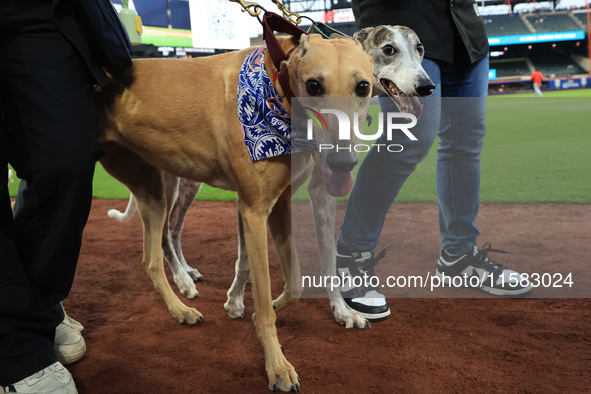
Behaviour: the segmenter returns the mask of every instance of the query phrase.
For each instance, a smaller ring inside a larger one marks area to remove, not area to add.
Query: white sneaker
[[[387,303],[385,296],[381,294],[378,287],[373,287],[365,281],[375,276],[374,267],[385,255],[386,248],[375,257],[373,251],[353,252],[346,252],[341,244],[337,243],[336,254],[337,272],[341,280],[340,292],[348,309],[371,322],[378,322],[386,319],[391,315],[391,311]]]
[[[476,245],[473,245],[473,251],[459,256],[451,256],[444,250],[441,251],[438,261],[436,275],[441,278],[444,282],[450,286],[455,283],[454,278],[459,277],[464,279],[459,282],[467,287],[472,287],[497,296],[516,297],[521,296],[531,291],[533,287],[530,281],[519,273],[501,264],[494,261],[488,257],[488,252],[510,253],[504,251],[491,248],[491,243],[486,243],[480,251]],[[473,281],[471,277],[475,277]]]
[[[73,319],[66,314],[65,309],[64,312],[64,321],[67,321],[69,325],[70,325],[77,330],[81,332],[81,331],[85,330],[84,329],[83,325],[79,322]]]
[[[22,380],[4,388],[4,392],[47,394],[77,394],[77,390],[71,374],[59,361],[50,366]]]
[[[54,342],[54,349],[58,359],[61,363],[65,365],[73,363],[81,359],[85,353],[86,349],[85,341],[80,332],[85,328],[81,324],[68,316],[66,314],[63,321],[56,328],[56,332]]]

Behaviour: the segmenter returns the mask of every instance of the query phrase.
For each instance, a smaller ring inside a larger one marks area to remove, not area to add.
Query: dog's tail
[[[133,216],[137,210],[136,197],[131,193],[128,203],[127,207],[124,213],[121,212],[115,209],[108,210],[108,216],[116,219],[121,222],[128,222]]]

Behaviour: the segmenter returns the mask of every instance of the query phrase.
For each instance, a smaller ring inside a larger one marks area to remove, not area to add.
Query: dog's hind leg
[[[180,196],[175,197],[177,187],[174,182],[177,182],[179,178],[169,175],[165,179],[171,178],[166,187],[171,189],[166,201],[174,202],[173,212],[168,215],[172,217],[176,212],[175,219],[171,220],[171,227],[163,230],[162,246],[164,255],[173,273],[173,280],[177,285],[180,292],[191,299],[200,296],[193,281],[203,278],[198,271],[189,267],[186,263],[180,247],[180,231],[182,228],[186,214],[190,204],[183,203],[179,204]],[[131,193],[126,209],[124,213],[114,209],[108,210],[108,216],[116,219],[121,222],[128,222],[133,216],[137,210],[137,204],[135,195]],[[201,183],[196,183],[200,186],[195,193],[199,190]],[[177,208],[180,204],[181,208]]]
[[[337,276],[334,228],[336,212],[336,199],[328,194],[322,180],[320,166],[315,166],[311,176],[307,191],[311,201],[314,219],[315,232],[317,238],[320,256],[322,276],[332,278]],[[370,327],[370,323],[358,314],[352,312],[347,308],[338,288],[333,289],[332,286],[326,288],[335,318],[338,323],[343,325],[347,328],[356,328],[361,329]]]
[[[167,206],[164,175],[162,171],[147,163],[136,154],[114,143],[108,143],[106,153],[101,162],[104,168],[113,176],[126,185],[135,196],[139,213],[143,223],[143,231],[144,235],[142,264],[152,280],[156,288],[163,297],[173,317],[182,323],[186,322],[192,324],[202,321],[202,316],[197,310],[185,306],[174,293],[165,275],[161,242],[167,215]]]
[[[175,202],[171,216],[170,228],[172,245],[182,269],[186,271],[193,281],[199,281],[204,279],[198,270],[189,266],[184,257],[181,246],[181,236],[185,220],[189,209],[194,202],[202,186],[202,182],[196,182],[182,178],[180,178],[178,189],[178,196]]]
[[[142,264],[150,276],[157,290],[163,297],[172,316],[181,323],[186,323],[193,324],[202,320],[202,316],[198,311],[183,304],[174,293],[164,273],[162,249],[161,245],[162,235],[162,231],[166,223],[166,207],[165,202],[146,193],[140,194],[136,193],[138,208],[144,227],[144,254]]]
[[[238,258],[235,264],[235,276],[232,284],[227,293],[227,300],[224,307],[230,317],[235,318],[242,318],[244,315],[245,306],[244,305],[244,295],[245,287],[250,275],[250,267],[246,251],[244,236],[244,229],[242,221],[242,216],[238,210]]]
[[[273,303],[275,310],[278,311],[296,302],[302,294],[301,276],[298,258],[293,242],[292,237],[291,202],[291,188],[287,188],[286,190],[276,203],[269,216],[268,223],[274,245],[280,261],[284,282],[284,289],[282,293]]]
[[[177,252],[172,234],[170,223],[170,218],[175,205],[178,200],[179,178],[175,176],[163,171],[163,177],[165,188],[167,207],[167,218],[163,230],[162,245],[162,249],[165,257],[168,262],[173,274],[173,280],[177,285],[181,293],[191,299],[199,297],[199,293],[192,278],[186,270],[182,260],[182,253],[180,257]],[[183,211],[183,219],[187,212]]]

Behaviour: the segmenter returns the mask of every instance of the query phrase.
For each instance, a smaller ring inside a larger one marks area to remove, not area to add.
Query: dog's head
[[[321,117],[322,121],[312,125],[314,138],[317,147],[322,146],[327,148],[318,150],[321,163],[322,177],[327,191],[334,196],[343,196],[349,192],[353,184],[352,171],[357,162],[358,153],[351,149],[359,140],[355,132],[363,129],[372,92],[372,59],[363,49],[357,40],[337,35],[327,40],[318,35],[313,34],[301,37],[300,44],[285,65],[289,69],[290,84],[295,96],[311,104],[307,109]],[[292,114],[292,120],[300,124],[306,124],[307,120]],[[329,108],[337,111],[332,113],[322,112]]]
[[[365,51],[373,57],[373,79],[374,91],[382,91],[388,94],[397,104],[401,111],[407,112],[419,117],[422,112],[422,107],[417,97],[430,95],[436,87],[421,66],[424,54],[424,48],[415,32],[409,28],[402,26],[388,26],[382,25],[377,27],[365,28],[354,34],[355,38],[361,43]]]

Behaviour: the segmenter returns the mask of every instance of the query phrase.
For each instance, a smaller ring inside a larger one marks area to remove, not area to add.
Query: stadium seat
[[[526,17],[537,33],[541,33],[560,32],[581,30],[580,26],[566,13],[560,14],[535,14],[527,15]]]
[[[523,21],[518,15],[510,14],[505,14],[503,15],[487,15],[483,16],[486,32],[489,37],[513,35],[527,34],[531,33]]]
[[[491,69],[497,69],[497,78],[517,78],[525,76],[529,76],[531,72],[525,60],[523,59],[515,59],[517,60],[505,61],[498,62],[491,61],[490,66]]]
[[[550,57],[540,57],[530,58],[535,67],[543,74],[545,78],[562,78],[582,74],[587,74],[587,72],[580,67],[577,63],[572,60],[568,54],[561,55],[554,55]]]

